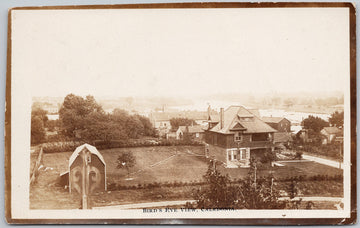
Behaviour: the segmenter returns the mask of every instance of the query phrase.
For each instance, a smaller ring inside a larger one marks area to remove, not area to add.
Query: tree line
[[[84,98],[73,94],[69,94],[65,98],[63,103],[59,111],[59,122],[57,125],[59,135],[72,139],[78,139],[85,140],[89,142],[98,141],[102,141],[109,142],[113,140],[118,140],[137,139],[146,136],[155,136],[156,132],[148,118],[137,114],[131,115],[127,111],[119,109],[114,109],[112,113],[106,113],[103,109],[101,105],[97,103],[94,97],[89,95]],[[48,120],[47,121],[46,111],[38,107],[37,107],[32,110],[31,127],[31,140],[32,144],[40,143],[45,140],[45,127],[50,127],[54,124],[47,126]]]

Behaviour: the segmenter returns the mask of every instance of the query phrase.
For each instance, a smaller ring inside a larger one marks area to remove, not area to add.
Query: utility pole
[[[343,137],[337,137],[336,136],[335,141],[339,143],[339,169],[341,169],[341,164],[343,159],[342,158],[343,141]]]
[[[91,154],[88,151],[84,150],[81,153],[81,157],[83,158],[82,169],[82,209],[90,209],[89,204],[89,197],[88,199],[89,191],[89,162],[91,158]]]
[[[257,182],[256,178],[257,180],[257,169],[256,160],[254,163],[254,172],[255,170],[254,175],[255,173],[254,177],[254,181],[255,191],[257,187],[257,185],[256,180]]]

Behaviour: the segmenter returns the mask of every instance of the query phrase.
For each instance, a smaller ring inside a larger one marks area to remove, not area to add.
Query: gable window
[[[242,140],[242,134],[241,134],[238,132],[236,132],[234,136],[235,143],[236,142],[241,142]]]

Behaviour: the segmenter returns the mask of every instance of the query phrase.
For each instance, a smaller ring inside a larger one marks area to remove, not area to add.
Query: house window
[[[199,138],[199,133],[196,133],[196,138]]]
[[[238,132],[236,132],[234,136],[234,140],[237,142],[243,141],[242,140],[242,135]]]
[[[242,160],[245,160],[246,158],[246,149],[240,149],[240,157],[241,155],[240,159]]]

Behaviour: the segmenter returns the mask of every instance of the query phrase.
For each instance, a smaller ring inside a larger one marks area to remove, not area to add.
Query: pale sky
[[[63,10],[13,11],[12,52],[12,64],[13,86],[28,87],[31,96],[64,96],[70,92],[80,95],[109,96],[179,96],[184,97],[217,93],[238,92],[272,92],[323,91],[344,90],[345,86],[344,80],[349,80],[349,17],[347,8],[255,8],[251,9],[169,9]]]

